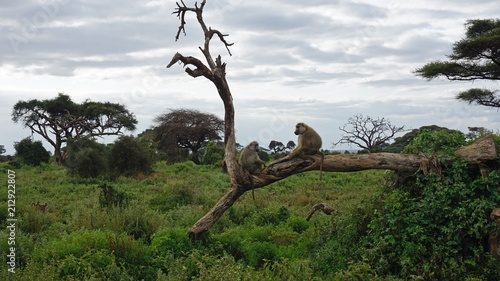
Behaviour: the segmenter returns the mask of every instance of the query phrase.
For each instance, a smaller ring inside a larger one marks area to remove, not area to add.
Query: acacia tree
[[[181,33],[185,31],[185,17],[188,12],[196,14],[196,18],[204,34],[204,45],[199,48],[205,60],[205,63],[193,56],[185,56],[179,53],[175,54],[167,67],[167,69],[177,63],[184,64],[187,74],[195,78],[204,77],[214,84],[223,103],[225,111],[224,122],[224,143],[225,147],[224,160],[230,179],[230,189],[220,199],[212,209],[195,223],[190,229],[188,235],[195,240],[203,233],[209,230],[228,208],[230,208],[239,197],[253,188],[260,188],[294,174],[320,169],[322,155],[310,155],[289,159],[279,159],[268,165],[262,172],[252,175],[251,180],[237,163],[236,158],[236,146],[234,126],[234,109],[232,95],[226,77],[226,63],[223,63],[219,54],[214,61],[209,47],[212,39],[216,36],[226,48],[230,56],[229,46],[233,45],[225,40],[226,35],[215,29],[207,28],[203,18],[203,10],[207,0],[203,0],[199,6],[196,2],[194,7],[187,7],[182,0],[173,13],[181,20],[175,39],[178,40]],[[368,169],[388,169],[405,172],[416,172],[422,163],[429,160],[422,155],[387,153],[375,153],[363,155],[330,155],[324,156],[323,171],[345,172],[358,171]],[[464,148],[457,153],[464,156],[468,162],[476,165],[482,161],[497,159],[496,148],[493,139],[490,137],[476,145]]]
[[[465,38],[458,41],[453,44],[453,53],[447,56],[449,60],[445,61],[435,61],[428,63],[422,67],[415,70],[415,74],[424,78],[431,80],[442,76],[452,81],[473,81],[477,79],[497,81],[500,80],[500,19],[476,19],[474,20],[468,20],[465,24],[466,29]],[[500,97],[498,97],[498,90],[476,88],[472,88],[457,94],[456,98],[460,100],[485,106],[494,107],[500,107]]]
[[[63,145],[73,138],[105,136],[106,135],[121,135],[123,129],[128,130],[134,130],[137,122],[133,114],[128,111],[123,105],[107,102],[94,102],[87,100],[80,104],[74,103],[69,96],[59,92],[57,97],[53,99],[41,100],[34,99],[27,101],[19,101],[13,106],[12,119],[15,123],[20,122],[26,127],[30,128],[32,132],[39,134],[54,148],[54,156],[59,166],[63,164],[68,155],[62,151]]]
[[[354,144],[363,149],[365,149],[373,153],[381,151],[381,145],[386,143],[396,135],[397,133],[405,131],[404,126],[399,127],[391,124],[389,120],[382,118],[375,119],[368,116],[363,116],[362,114],[358,114],[349,118],[347,123],[342,127],[338,128],[345,133],[339,141],[333,144],[336,145],[340,143],[350,144]]]
[[[215,115],[207,113],[203,113],[197,110],[191,109],[176,109],[155,118],[156,125],[154,130],[155,132],[155,137],[159,142],[159,149],[167,149],[173,145],[180,148],[189,148],[192,152],[192,159],[196,164],[200,164],[199,153],[200,148],[204,147],[209,141],[219,141],[224,130],[224,121]]]
[[[281,142],[274,140],[272,140],[269,145],[268,144],[269,149],[274,151],[274,153],[282,152],[286,149],[285,145]]]

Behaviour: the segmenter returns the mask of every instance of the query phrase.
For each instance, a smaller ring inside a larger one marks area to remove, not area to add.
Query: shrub
[[[439,131],[431,131],[427,129],[423,129],[403,150],[402,153],[409,153],[413,154],[424,153],[436,153],[453,154],[455,150],[461,146],[466,144],[466,139],[464,134],[458,131],[441,130]]]
[[[265,241],[261,242],[257,240],[256,242],[248,243],[246,245],[246,255],[245,259],[247,264],[256,268],[260,268],[264,266],[268,261],[276,261],[280,259],[277,254],[278,250],[276,245],[270,242]]]
[[[109,158],[109,164],[110,170],[115,176],[119,175],[132,176],[141,173],[150,173],[153,162],[152,151],[142,143],[131,136],[122,136],[114,143],[110,151]]]
[[[265,225],[271,224],[274,225],[278,225],[283,222],[287,220],[290,216],[290,214],[287,208],[283,206],[278,209],[278,210],[274,212],[262,211],[257,214],[255,220],[255,224],[260,226]]]
[[[224,157],[224,147],[214,142],[209,142],[205,148],[205,152],[202,158],[202,164],[207,165],[213,165],[222,166],[222,162]]]
[[[48,162],[50,158],[50,154],[43,146],[42,141],[34,141],[29,137],[27,137],[18,142],[14,143],[14,147],[16,151],[16,156],[20,159],[23,164],[35,166],[39,166],[43,162]]]
[[[294,232],[301,233],[308,229],[309,225],[309,224],[304,217],[293,216],[288,218],[287,223],[291,228]]]
[[[139,241],[134,240],[128,236],[121,234],[119,235],[112,233],[99,230],[81,231],[74,232],[66,236],[46,242],[34,251],[33,258],[38,264],[43,264],[46,266],[56,266],[60,278],[65,278],[72,277],[76,279],[91,280],[95,279],[100,280],[151,280],[155,274],[150,268],[149,249]]]
[[[412,187],[409,183],[400,190],[393,191],[386,199],[385,208],[370,223],[365,241],[369,246],[367,252],[372,262],[373,269],[388,275],[395,274],[402,277],[413,276],[428,280],[455,280],[461,276],[481,278],[489,275],[491,270],[480,265],[487,263],[496,263],[495,269],[500,267],[500,260],[493,262],[483,248],[483,242],[494,225],[488,221],[488,213],[500,204],[500,173],[497,169],[485,178],[471,172],[464,161],[453,156],[452,151],[464,143],[463,135],[457,133],[435,132],[424,132],[412,141],[405,150],[415,152],[446,154],[446,162],[442,157],[442,171],[426,174],[417,174],[415,182]],[[416,189],[420,192],[409,192]]]
[[[170,255],[176,258],[187,256],[192,251],[204,248],[203,243],[212,238],[208,234],[195,241],[190,239],[187,234],[187,229],[183,228],[169,228],[160,231],[153,235],[151,242],[151,248],[154,254],[162,256],[166,256]]]
[[[101,207],[109,207],[113,206],[120,207],[124,207],[127,201],[127,197],[125,192],[118,191],[114,189],[111,185],[105,184],[103,184],[98,187],[101,188],[101,192],[99,198],[100,203]]]
[[[107,170],[106,148],[105,145],[97,143],[94,139],[83,138],[70,142],[68,145],[68,158],[65,163],[70,174],[79,176],[83,178],[95,178],[100,176],[106,174]]]

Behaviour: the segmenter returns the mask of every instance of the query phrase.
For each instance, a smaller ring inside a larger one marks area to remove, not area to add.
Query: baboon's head
[[[295,128],[294,134],[297,135],[303,134],[307,129],[307,125],[303,123],[298,123]]]

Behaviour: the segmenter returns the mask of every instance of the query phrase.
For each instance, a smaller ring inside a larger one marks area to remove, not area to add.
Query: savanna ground
[[[15,274],[9,274],[11,280],[88,280],[95,279],[124,280],[188,280],[192,278],[202,280],[307,280],[317,276],[329,275],[346,266],[350,255],[349,249],[339,244],[356,238],[349,233],[357,230],[357,225],[370,210],[372,200],[381,193],[384,174],[381,170],[352,173],[325,173],[323,183],[318,180],[318,172],[300,174],[255,191],[256,201],[247,193],[227,212],[201,241],[191,242],[187,236],[187,229],[209,210],[226,191],[229,179],[219,168],[210,166],[197,166],[189,162],[171,165],[158,161],[152,174],[130,178],[122,177],[107,185],[112,188],[119,199],[105,199],[102,190],[103,183],[96,180],[86,180],[68,176],[66,170],[51,164],[13,169],[16,173],[16,214],[19,222],[16,231],[16,256],[18,263]],[[308,223],[305,219],[313,204],[325,201],[337,210],[332,217],[317,212]],[[6,257],[8,233],[4,228],[0,234],[2,256]],[[7,201],[4,195],[0,216],[2,221],[7,220]],[[45,213],[31,205],[35,202],[49,203]],[[7,174],[7,163],[1,166],[3,176]],[[6,267],[2,267],[2,275],[7,276]],[[339,253],[337,248],[343,248],[344,253]],[[342,232],[342,241],[337,240]]]
[[[53,164],[43,164],[39,167],[24,166],[16,168],[7,163],[0,163],[0,171],[6,182],[8,170],[15,171],[16,188],[15,273],[7,272],[8,267],[3,266],[1,275],[13,280],[496,280],[500,272],[500,260],[489,255],[481,243],[492,228],[485,213],[500,202],[500,174],[493,170],[487,179],[467,175],[462,166],[453,165],[446,177],[453,180],[444,181],[435,177],[416,177],[417,185],[429,187],[417,192],[413,189],[395,189],[387,179],[393,174],[379,170],[345,173],[324,173],[323,181],[319,181],[319,171],[295,175],[255,191],[255,202],[249,191],[237,201],[201,239],[192,242],[187,235],[188,228],[207,212],[227,190],[230,178],[218,167],[187,162],[170,165],[157,161],[152,173],[131,177],[120,177],[112,181],[85,179],[68,175],[66,170]],[[331,217],[317,211],[309,222],[305,219],[312,206],[323,201],[336,209]],[[0,233],[0,253],[5,258],[9,253],[9,229],[3,228]],[[5,226],[7,218],[7,196],[5,191],[0,203],[0,219]],[[31,204],[48,202],[45,212]],[[437,185],[448,185],[444,190]]]

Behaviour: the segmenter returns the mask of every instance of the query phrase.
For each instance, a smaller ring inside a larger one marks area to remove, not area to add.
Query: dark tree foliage
[[[265,162],[269,161],[270,158],[268,152],[263,149],[260,149],[258,153],[260,159]]]
[[[81,104],[74,103],[68,95],[60,93],[55,99],[39,100],[35,99],[26,101],[18,101],[14,106],[11,119],[15,122],[21,122],[24,126],[29,128],[34,132],[42,136],[54,149],[54,155],[58,164],[61,166],[68,155],[63,152],[63,146],[71,139],[75,138],[122,134],[122,130],[134,130],[137,122],[133,114],[128,111],[123,105],[106,102],[104,103],[98,102],[86,101]]]
[[[422,67],[415,70],[415,74],[429,80],[443,76],[452,81],[473,81],[477,79],[497,81],[500,80],[500,19],[476,19],[474,20],[468,20],[465,24],[466,31],[464,38],[454,43],[453,48],[453,53],[447,56],[448,61],[436,61],[428,63]],[[472,88],[457,94],[457,99],[480,105],[494,107],[500,107],[500,99],[497,95],[499,90]]]
[[[272,149],[274,153],[276,153],[283,152],[286,148],[283,143],[278,141],[272,140],[268,146],[271,151]]]
[[[6,151],[5,146],[4,145],[0,145],[0,155],[5,153]]]
[[[292,141],[291,140],[287,143],[286,148],[286,149],[293,150],[296,146],[296,144]]]
[[[466,134],[466,138],[469,140],[475,140],[480,138],[488,134],[493,134],[493,131],[487,129],[483,127],[468,127],[469,132]]]
[[[138,140],[131,136],[121,136],[112,146],[109,155],[108,160],[110,172],[115,176],[133,176],[142,173],[146,173],[150,172],[153,161],[152,151],[146,146]]]
[[[166,151],[179,148],[186,148],[192,150],[191,158],[194,163],[201,164],[200,159],[199,150],[211,141],[219,141],[224,131],[224,121],[213,114],[205,113],[192,109],[176,109],[156,117],[155,121],[156,125],[154,129],[155,133],[155,140],[158,141],[158,148]]]
[[[42,141],[34,141],[29,137],[27,137],[22,140],[13,144],[16,151],[16,156],[21,160],[19,161],[27,165],[38,166],[43,162],[48,162],[50,158],[50,154],[43,146]]]
[[[274,140],[272,140],[269,145],[268,144],[269,149],[273,151],[273,153],[280,153],[285,151],[286,150],[292,150],[295,148],[296,144],[292,141],[290,140],[286,145],[286,146],[281,142]]]
[[[106,146],[97,142],[95,139],[89,138],[81,138],[69,141],[68,148],[69,156],[65,162],[65,166],[67,167],[70,174],[79,176],[83,178],[96,178],[107,173],[108,169],[106,150]]]
[[[408,132],[404,135],[400,137],[395,138],[393,143],[384,147],[383,150],[385,152],[398,153],[402,151],[412,140],[425,130],[430,132],[439,131],[444,131],[448,133],[452,133],[454,132],[461,133],[456,130],[451,130],[447,128],[434,125],[430,125],[428,126],[423,126],[417,129],[414,129]]]
[[[363,116],[362,114],[358,114],[353,117],[349,118],[348,122],[342,127],[338,128],[345,133],[339,141],[333,144],[336,145],[340,143],[350,144],[354,144],[361,148],[369,151],[370,152],[378,152],[381,150],[381,146],[393,138],[397,133],[404,132],[405,130],[404,126],[396,126],[391,124],[389,120],[382,118],[374,119],[369,116]]]

